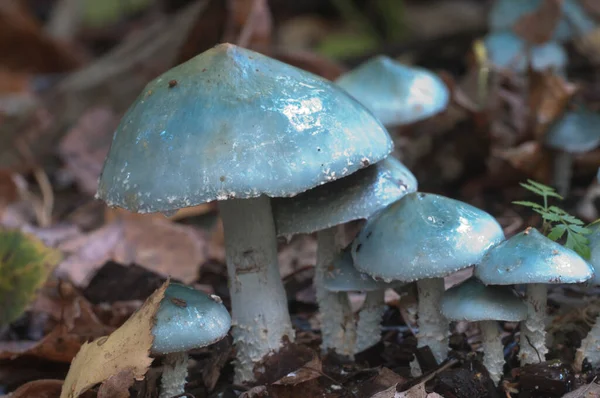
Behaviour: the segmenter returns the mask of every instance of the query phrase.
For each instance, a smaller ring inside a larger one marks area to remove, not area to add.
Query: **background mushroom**
[[[184,393],[184,389],[188,372],[187,368],[188,358],[187,351],[211,345],[222,339],[227,335],[231,325],[231,317],[218,296],[209,295],[186,286],[172,283],[167,288],[156,315],[156,322],[152,331],[154,338],[152,349],[152,355],[165,355],[163,362],[163,372],[161,382],[160,398],[169,398]]]
[[[429,346],[437,361],[441,362],[446,358],[448,347],[448,321],[441,315],[439,307],[444,289],[444,276],[479,262],[485,251],[504,238],[502,228],[491,215],[468,204],[442,196],[417,192],[408,194],[372,217],[361,231],[352,244],[352,256],[357,269],[374,277],[389,281],[396,280],[406,282],[417,281],[419,326],[418,347]]]
[[[579,283],[584,282],[593,277],[593,271],[584,259],[573,251],[545,237],[535,229],[528,228],[489,250],[475,269],[474,275],[487,285],[506,285],[527,284],[526,299],[528,310],[527,319],[521,323],[521,333],[519,358],[522,365],[544,361],[548,350],[545,343],[545,322],[547,303],[547,284],[568,283]]]
[[[286,298],[277,263],[277,245],[270,198],[293,196],[314,187],[341,178],[384,158],[391,152],[393,144],[385,128],[359,103],[329,81],[257,53],[228,44],[221,44],[168,71],[148,84],[120,122],[100,178],[97,196],[112,205],[140,213],[168,212],[218,199],[223,223],[233,319],[233,334],[236,346],[236,382],[254,380],[253,366],[270,352],[279,350],[285,338],[293,340],[294,334],[289,317]]]
[[[519,322],[525,319],[527,315],[527,307],[511,288],[503,286],[486,286],[473,277],[464,282],[447,290],[444,294],[441,304],[441,312],[448,320],[457,321],[477,322],[482,334],[482,347],[484,354],[483,362],[496,386],[503,375],[504,358],[503,347],[497,321]]]
[[[308,191],[291,198],[282,198],[273,200],[273,209],[278,236],[290,236],[294,234],[318,232],[317,236],[318,244],[317,263],[315,267],[314,285],[322,321],[322,351],[331,349],[342,355],[353,356],[356,337],[354,319],[346,293],[328,291],[323,286],[323,280],[334,259],[344,245],[345,237],[340,236],[337,226],[354,220],[365,219],[406,194],[417,190],[417,181],[413,174],[400,162],[391,156],[382,161],[354,174],[331,183]]]

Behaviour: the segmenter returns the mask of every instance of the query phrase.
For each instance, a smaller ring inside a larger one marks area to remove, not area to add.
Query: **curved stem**
[[[587,359],[590,364],[595,368],[600,364],[600,316],[598,316],[595,323],[590,331],[581,344],[581,347],[577,349],[575,357],[574,365],[575,371],[581,372],[584,359]]]
[[[428,346],[439,364],[447,358],[448,349],[449,321],[440,313],[440,304],[445,287],[443,278],[431,278],[417,281],[418,297],[418,322],[419,326],[418,341],[418,347]]]
[[[359,313],[359,318],[357,328],[357,339],[355,351],[357,353],[362,351],[378,343],[381,338],[381,323],[385,308],[385,289],[367,292],[365,301]]]
[[[315,268],[314,284],[317,302],[321,314],[322,352],[332,350],[341,355],[353,357],[356,334],[354,318],[350,305],[347,294],[343,292],[328,292],[324,286],[324,278],[334,258],[341,249],[337,235],[338,227],[333,227],[317,232],[318,241],[317,262]]]
[[[279,272],[277,257],[277,245],[274,224],[269,197],[263,196],[251,199],[235,199],[218,202],[224,227],[226,255],[232,310],[232,332],[236,348],[235,383],[255,380],[254,365],[261,361],[270,352],[279,350],[286,336],[292,342],[294,335],[288,310],[286,296]]]
[[[545,342],[545,322],[547,303],[547,286],[543,284],[529,284],[527,287],[527,295],[526,302],[528,309],[527,319],[521,323],[521,328],[520,349],[519,356],[521,365],[543,362],[548,351]]]
[[[166,354],[163,363],[163,371],[161,379],[161,385],[159,398],[170,398],[184,393],[184,390],[188,373],[187,365],[188,359],[187,352],[175,352],[177,353]]]
[[[559,194],[564,197],[568,195],[570,188],[571,180],[572,176],[573,158],[572,154],[564,151],[557,151],[554,161],[554,184],[557,188]]]
[[[493,321],[480,321],[479,326],[482,333],[482,346],[484,354],[483,363],[489,373],[490,377],[496,386],[502,377],[503,375],[503,368],[505,363],[502,343],[499,329],[497,321]]]

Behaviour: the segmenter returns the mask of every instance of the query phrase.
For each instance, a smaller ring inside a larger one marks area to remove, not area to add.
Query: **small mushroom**
[[[482,346],[484,354],[483,364],[487,369],[496,386],[503,375],[504,357],[502,343],[497,321],[519,322],[525,319],[527,315],[527,306],[516,294],[512,288],[501,286],[486,286],[473,277],[454,287],[445,292],[441,302],[441,312],[448,320],[457,321],[477,322],[482,334]]]
[[[429,346],[437,361],[441,362],[446,358],[448,349],[448,322],[441,314],[439,308],[442,295],[444,291],[444,276],[479,262],[486,251],[504,238],[502,228],[492,216],[483,211],[465,203],[438,195],[416,192],[408,194],[372,217],[361,231],[352,244],[352,255],[355,266],[358,270],[374,277],[389,281],[417,282],[419,327],[418,347]]]
[[[540,71],[551,69],[563,74],[567,64],[567,53],[561,45],[553,41],[538,45],[530,46],[521,38],[511,31],[508,30],[504,31],[495,31],[485,36],[484,41],[490,63],[497,67],[512,70],[519,73],[526,72],[529,62],[533,70]]]
[[[277,261],[277,244],[271,202],[272,197],[289,197],[351,174],[386,157],[393,148],[393,142],[385,129],[375,117],[357,101],[329,81],[255,52],[229,44],[221,44],[172,69],[150,82],[122,119],[117,129],[100,178],[97,196],[111,206],[118,206],[137,213],[166,212],[217,200],[223,223],[236,352],[235,380],[240,383],[255,380],[254,366],[270,353],[278,351],[286,340],[294,340],[294,335]],[[178,83],[173,87],[168,83],[173,80]]]
[[[489,250],[480,262],[475,268],[474,275],[486,285],[504,285],[527,284],[526,301],[528,309],[527,319],[521,323],[521,340],[519,357],[522,365],[546,361],[545,356],[548,351],[545,344],[545,322],[547,303],[547,285],[562,283],[582,283],[593,277],[593,271],[586,261],[573,251],[549,239],[533,228],[528,228]]]
[[[343,88],[367,107],[384,125],[389,127],[413,123],[430,117],[446,109],[448,105],[450,95],[448,89],[442,80],[435,74],[422,68],[404,65],[386,56],[378,56],[369,60],[353,70],[341,76],[336,80],[336,84]]]
[[[393,288],[402,285],[402,283],[389,283],[375,280],[367,274],[359,272],[354,266],[349,246],[347,249],[338,254],[332,264],[331,268],[325,275],[323,285],[326,290],[333,293],[366,292],[365,300],[359,312],[359,317],[356,334],[356,343],[354,349],[355,353],[363,351],[379,342],[381,335],[381,329],[380,325],[385,308],[385,302],[384,297],[386,288]]]
[[[554,182],[560,195],[566,196],[569,192],[572,175],[573,159],[573,155],[590,151],[594,149],[600,145],[600,114],[583,109],[575,111],[568,112],[549,128],[545,136],[545,145],[550,148],[556,150],[556,156],[554,160]]]
[[[343,239],[339,236],[337,226],[354,220],[365,219],[406,194],[417,190],[417,181],[413,174],[399,161],[390,156],[380,162],[339,180],[310,190],[291,198],[280,198],[273,200],[273,210],[278,236],[289,236],[302,233],[311,233],[317,231],[318,246],[317,261],[315,268],[314,284],[321,317],[322,343],[321,347],[324,352],[331,349],[341,355],[352,356],[355,351],[354,345],[356,340],[354,319],[346,293],[328,291],[323,286],[323,281],[332,262],[343,246]]]
[[[161,385],[160,398],[169,398],[184,393],[187,374],[188,350],[205,347],[217,342],[226,336],[231,326],[231,317],[218,296],[211,296],[184,285],[172,283],[165,290],[164,297],[156,314],[156,322],[152,331],[154,339],[151,351],[153,355],[165,355]]]
[[[576,370],[581,371],[584,359],[587,359],[590,364],[594,367],[600,366],[600,315],[596,320],[590,331],[581,344],[580,348],[577,349],[575,357],[574,366]],[[587,227],[593,231],[586,237],[590,240],[588,244],[591,250],[591,254],[589,262],[594,270],[594,278],[588,282],[596,286],[600,285],[600,222],[596,222]]]

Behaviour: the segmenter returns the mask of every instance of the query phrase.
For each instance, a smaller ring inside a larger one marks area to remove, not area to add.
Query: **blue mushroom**
[[[351,174],[383,159],[392,151],[393,143],[386,130],[372,114],[344,91],[327,80],[252,51],[229,44],[221,44],[166,72],[148,84],[120,122],[100,178],[97,196],[111,206],[118,206],[137,213],[168,212],[217,199],[223,222],[237,357],[235,376],[237,383],[255,379],[254,365],[270,352],[279,350],[286,336],[292,341],[294,336],[277,262],[276,236],[270,198],[291,196]]]
[[[357,269],[374,277],[390,282],[394,280],[406,282],[417,281],[419,300],[418,308],[419,318],[418,347],[429,346],[436,359],[440,362],[446,358],[448,347],[448,322],[440,313],[440,302],[444,289],[443,277],[479,262],[486,251],[504,238],[502,228],[491,215],[466,203],[434,194],[417,192],[408,194],[372,217],[361,231],[352,244],[352,256]]]

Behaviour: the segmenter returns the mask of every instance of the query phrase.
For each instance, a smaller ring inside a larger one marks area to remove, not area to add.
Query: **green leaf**
[[[9,324],[20,316],[35,297],[36,292],[45,282],[47,278],[60,261],[62,257],[59,251],[47,247],[36,237],[24,234],[18,231],[0,230],[0,304],[0,326]]]
[[[528,201],[513,201],[512,204],[514,204],[532,208],[544,209],[545,208],[541,205],[540,204]]]
[[[558,225],[554,226],[550,232],[547,237],[552,240],[555,241],[561,238],[567,230],[567,226],[560,224],[562,225]]]
[[[580,225],[572,225],[568,228],[570,229],[576,233],[583,235],[588,235],[592,233],[592,230],[588,228],[579,226]]]
[[[520,183],[521,186],[526,189],[538,195],[543,197],[546,196],[546,193],[542,190],[539,189],[534,186],[524,183]]]

